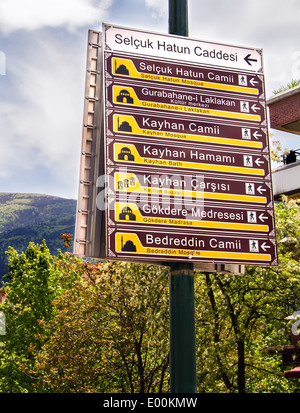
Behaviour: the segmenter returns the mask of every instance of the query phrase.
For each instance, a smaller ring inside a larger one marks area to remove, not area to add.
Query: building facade
[[[271,128],[295,134],[300,135],[300,85],[286,91],[276,94],[270,98],[267,102],[269,108],[270,126]],[[289,154],[283,158],[283,164],[274,170],[272,174],[274,199],[279,200],[283,194],[288,196],[290,198],[300,198],[300,149],[295,148],[289,148],[290,150]],[[300,148],[300,137],[299,135],[299,147]]]

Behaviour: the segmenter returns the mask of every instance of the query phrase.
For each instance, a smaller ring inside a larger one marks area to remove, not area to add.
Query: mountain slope
[[[0,193],[0,280],[7,271],[5,250],[6,251],[10,245],[20,253],[26,249],[30,241],[41,243],[44,238],[52,254],[56,254],[58,249],[63,249],[63,243],[60,237],[60,233],[69,233],[74,235],[76,208],[76,201],[52,196],[37,194]]]

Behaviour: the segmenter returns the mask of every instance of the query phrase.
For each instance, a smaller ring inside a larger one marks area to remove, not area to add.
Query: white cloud
[[[84,97],[84,80],[86,59],[87,31],[74,30],[83,27],[100,27],[102,21],[107,18],[109,10],[114,0],[0,0],[0,31],[8,41],[4,42],[6,62],[6,76],[1,76],[0,128],[1,132],[0,147],[0,176],[3,182],[15,181],[15,177],[22,183],[22,176],[29,177],[36,171],[36,182],[42,179],[39,171],[43,171],[43,177],[48,175],[49,179],[45,184],[45,190],[55,182],[60,182],[59,186],[71,194],[77,191]],[[12,35],[19,30],[25,30],[26,34],[16,42],[17,37]],[[24,182],[24,188],[33,184]],[[39,30],[38,36],[34,31]]]
[[[152,17],[154,18],[158,18],[162,17],[164,13],[168,10],[168,1],[166,0],[145,0],[146,7],[152,9],[153,9]]]
[[[18,86],[18,96],[11,96],[10,101],[0,103],[0,127],[2,138],[0,142],[0,176],[3,180],[12,178],[18,170],[18,177],[30,170],[48,169],[53,179],[70,188],[78,179],[78,166],[80,155],[80,150],[84,97],[84,80],[87,42],[76,39],[67,46],[59,41],[55,36],[44,35],[43,39],[39,38],[34,41],[32,47],[26,54],[26,58],[22,59],[17,55],[8,63],[7,76],[1,77],[2,81],[13,79]]]
[[[6,34],[22,29],[27,30],[34,30],[46,27],[55,27],[64,26],[70,30],[89,24],[100,23],[102,19],[106,17],[106,11],[112,4],[114,0],[1,0],[0,7],[0,30]]]
[[[103,20],[113,20],[112,23],[154,31],[167,32],[168,0],[0,0],[0,33],[4,33],[0,56],[0,71],[4,72],[3,67],[6,57],[6,70],[0,78],[0,132],[0,177],[2,182],[10,182],[14,186],[16,174],[20,181],[25,177],[37,176],[36,188],[38,188],[38,174],[48,180],[39,192],[60,183],[52,192],[73,194],[76,198],[80,153],[84,96],[84,80],[86,59],[87,27],[98,28]],[[295,78],[300,72],[299,20],[300,14],[300,0],[285,0],[284,4],[278,0],[211,0],[207,2],[189,0],[189,33],[192,38],[251,47],[262,47],[264,51],[265,73],[268,96],[275,89]],[[21,37],[17,30],[27,31]],[[24,182],[24,191],[31,187]],[[58,30],[46,30],[51,27]]]
[[[201,3],[197,0],[189,0],[189,31],[191,37],[214,42],[253,47],[263,48],[267,91],[267,96],[271,95],[273,90],[290,81],[298,64],[295,58],[299,49],[299,32],[300,3],[296,0],[285,0],[284,4],[278,0],[213,0]]]

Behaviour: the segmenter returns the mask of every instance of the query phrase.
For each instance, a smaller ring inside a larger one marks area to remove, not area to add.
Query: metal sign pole
[[[170,376],[170,389],[171,393],[197,393],[196,367],[195,323],[194,298],[194,271],[192,263],[170,263],[170,274],[169,278],[170,286]],[[169,0],[169,33],[184,36],[188,36],[188,13],[187,0]]]

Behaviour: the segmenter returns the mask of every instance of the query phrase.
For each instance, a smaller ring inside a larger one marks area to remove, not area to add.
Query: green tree
[[[285,200],[275,207],[276,216],[279,263],[277,267],[267,267],[247,266],[244,275],[240,276],[225,274],[200,274],[196,281],[196,302],[198,345],[198,358],[201,362],[198,370],[200,390],[205,391],[240,392],[284,392],[293,390],[293,384],[284,379],[280,357],[272,357],[262,350],[267,345],[289,344],[289,335],[283,320],[289,315],[300,308],[300,286],[299,243],[300,229],[299,225],[300,211],[298,202]]]
[[[90,392],[168,392],[168,269],[163,267],[116,262],[92,263],[79,259],[68,253],[60,254],[58,258],[52,257],[44,242],[41,246],[30,244],[26,252],[19,255],[11,248],[8,253],[10,282],[8,286],[7,300],[3,307],[7,322],[7,334],[3,337],[4,344],[0,349],[0,391]],[[288,392],[293,390],[294,384],[284,378],[280,356],[270,355],[262,349],[266,346],[288,344],[289,332],[283,320],[289,315],[300,309],[300,249],[299,202],[285,199],[275,206],[279,263],[278,267],[259,267],[247,266],[244,275],[197,273],[195,279],[195,301],[196,319],[198,392]]]
[[[6,334],[1,338],[2,344],[0,348],[0,391],[19,392],[32,391],[33,378],[24,373],[21,367],[23,363],[30,365],[34,365],[34,358],[32,349],[40,349],[43,343],[37,338],[37,333],[41,332],[43,328],[38,320],[48,320],[53,317],[55,310],[51,302],[56,295],[58,273],[54,257],[52,257],[44,241],[40,246],[30,243],[26,251],[19,255],[12,247],[8,251],[8,276],[9,282],[6,286],[7,299],[1,307],[6,319]]]
[[[95,265],[86,263],[85,272],[83,277],[54,302],[59,313],[47,324],[47,328],[54,333],[42,350],[37,352],[35,368],[31,373],[40,378],[36,385],[37,390],[55,392],[157,392],[168,391],[168,296],[167,292],[168,282],[167,270],[156,266],[129,264],[117,262],[106,262]]]

